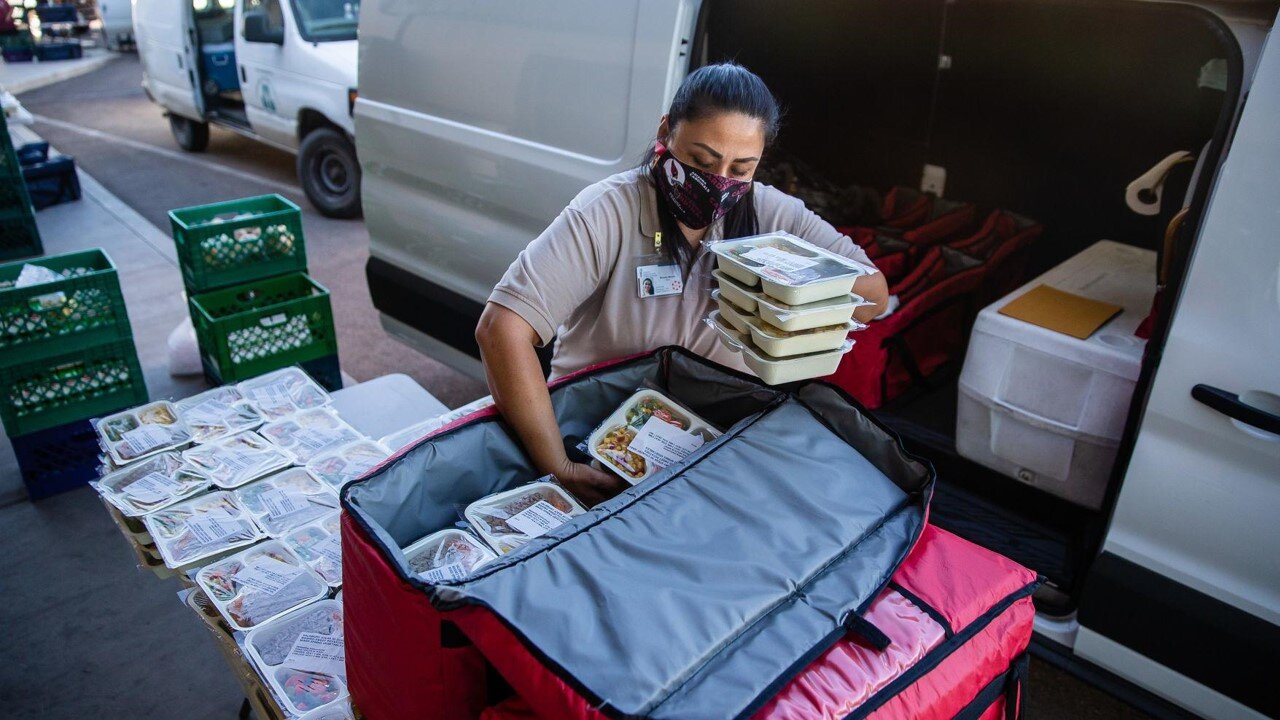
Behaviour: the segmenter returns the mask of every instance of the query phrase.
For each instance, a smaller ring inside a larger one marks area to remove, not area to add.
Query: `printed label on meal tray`
[[[627,448],[644,458],[649,462],[659,467],[668,467],[683,460],[705,443],[704,439],[700,436],[683,430],[656,417],[650,417],[640,429]]]
[[[265,409],[274,409],[291,406],[292,402],[288,393],[281,385],[271,384],[249,390],[250,399]]]
[[[218,542],[241,531],[241,523],[228,521],[232,518],[208,515],[191,518],[186,526],[201,545],[206,545]]]
[[[544,500],[540,500],[532,506],[507,519],[506,523],[521,533],[531,538],[538,537],[569,521],[571,517]]]
[[[190,423],[206,425],[216,425],[223,424],[223,418],[231,413],[231,407],[221,401],[213,399],[207,399],[187,409],[184,414],[186,420]]]
[[[468,570],[463,562],[457,562],[428,570],[421,575],[426,581],[434,583],[461,580],[467,576]]]
[[[317,554],[335,564],[341,564],[341,539],[339,535],[335,533],[330,535],[311,548]]]
[[[142,425],[122,434],[122,442],[134,453],[144,453],[165,444],[169,443],[172,436],[168,430],[163,427],[155,425]]]
[[[146,503],[154,503],[163,501],[169,498],[180,488],[180,484],[168,477],[158,472],[152,472],[136,480],[125,487],[123,491],[128,496],[139,502]]]
[[[300,432],[294,436],[294,440],[297,445],[314,452],[324,449],[341,441],[342,435],[341,430],[321,429],[309,429]]]
[[[241,451],[232,449],[227,449],[217,455],[217,461],[232,473],[240,473],[253,468],[262,464],[261,454]]]
[[[285,659],[284,665],[292,669],[340,676],[345,675],[345,659],[344,642],[342,637],[309,632],[303,632],[297,638]]]
[[[271,488],[261,493],[260,500],[267,512],[268,519],[275,520],[297,512],[303,509],[308,503],[304,496],[294,493],[290,493],[278,488]]]
[[[810,268],[818,264],[816,260],[791,253],[772,247],[759,247],[742,254],[745,258],[770,268],[776,269],[786,273],[791,273]]]
[[[246,564],[234,577],[237,582],[245,586],[269,595],[273,595],[277,593],[304,572],[303,568],[286,563],[269,556],[261,556]]]

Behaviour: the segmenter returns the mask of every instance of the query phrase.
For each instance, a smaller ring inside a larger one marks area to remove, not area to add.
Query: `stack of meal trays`
[[[835,371],[842,357],[854,344],[848,333],[867,327],[852,318],[856,307],[873,304],[851,292],[856,278],[877,272],[874,268],[823,250],[793,235],[781,232],[713,243],[709,247],[717,258],[717,269],[712,272],[720,287],[712,293],[718,307],[707,319],[730,350],[741,352],[748,368],[768,384],[775,385],[829,375]]]

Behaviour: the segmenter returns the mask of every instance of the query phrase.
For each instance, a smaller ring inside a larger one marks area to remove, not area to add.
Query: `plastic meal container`
[[[138,517],[169,506],[194,495],[210,487],[211,480],[202,473],[184,462],[180,454],[173,450],[131,464],[104,476],[95,485],[96,489],[127,517]]]
[[[244,486],[235,491],[235,495],[245,509],[269,536],[278,538],[303,525],[339,510],[338,497],[331,487],[311,476],[305,469],[295,467]]]
[[[235,630],[248,631],[298,607],[325,597],[329,591],[326,583],[278,540],[269,540],[202,568],[196,575],[196,582],[208,596],[220,613]]]
[[[184,446],[191,441],[191,436],[174,405],[166,401],[157,401],[105,417],[95,425],[100,442],[115,463],[122,466],[145,457]]]
[[[340,514],[335,512],[325,517],[291,530],[282,537],[283,542],[302,560],[324,579],[331,589],[340,587],[342,579],[340,524]]]
[[[838,350],[843,344],[849,333],[858,326],[849,320],[844,324],[795,332],[788,332],[777,329],[754,315],[746,319],[754,345],[772,358],[780,358]]]
[[[167,567],[174,569],[190,566],[197,562],[255,542],[264,537],[263,533],[230,492],[211,492],[146,515],[143,521]]]
[[[632,484],[637,484],[660,470],[660,466],[631,450],[631,444],[651,417],[655,417],[700,438],[699,445],[721,435],[716,429],[704,420],[671,399],[653,390],[643,389],[633,394],[597,427],[588,438],[588,451],[596,459]]]
[[[854,341],[847,338],[837,350],[783,358],[770,358],[755,348],[749,336],[738,332],[724,322],[717,311],[713,311],[707,320],[720,334],[721,341],[729,350],[742,352],[745,363],[749,369],[770,386],[830,375],[836,370],[843,355],[853,347]]]
[[[300,410],[324,406],[331,402],[331,396],[303,371],[296,367],[290,367],[241,382],[236,387],[245,397],[256,405],[267,420],[279,419]]]
[[[711,273],[713,278],[717,280],[721,296],[743,312],[750,313],[757,312],[757,301],[759,293],[751,288],[743,285],[731,275],[719,269],[713,269]]]
[[[366,439],[345,445],[335,450],[318,455],[305,465],[310,473],[335,489],[340,489],[349,482],[356,479],[391,455],[390,451],[380,443]]]
[[[585,509],[564,489],[551,482],[536,482],[483,498],[467,506],[463,515],[480,537],[499,555],[508,553],[575,516],[585,513]],[[550,527],[530,532],[519,528],[528,528],[539,520]]]
[[[306,717],[331,709],[339,713],[333,717],[344,717],[340,705],[347,696],[345,664],[332,659],[306,659],[293,651],[300,642],[310,650],[323,646],[326,639],[340,646],[343,635],[343,610],[341,602],[329,598],[305,606],[255,628],[245,636],[245,646],[252,662],[266,681],[282,708],[292,714],[307,713]],[[346,656],[336,647],[332,654]]]
[[[874,273],[875,269],[817,247],[787,232],[763,235],[713,243],[708,248],[717,255],[717,268],[750,288],[762,283],[765,293],[790,305],[799,305],[849,294],[857,277]]]
[[[287,452],[273,445],[253,431],[245,431],[208,444],[197,446],[184,452],[183,456],[186,461],[209,476],[213,483],[222,489],[232,489],[293,464],[293,457]]]
[[[471,534],[457,529],[446,529],[428,535],[416,541],[403,550],[409,569],[423,580],[431,583],[463,579],[477,569],[497,557],[491,549]]]
[[[740,332],[750,332],[750,325],[748,321],[750,314],[739,309],[734,304],[727,301],[725,295],[719,290],[712,290],[712,297],[716,302],[718,306],[722,317],[732,326]]]
[[[261,435],[274,444],[289,451],[300,464],[305,464],[320,455],[352,442],[366,438],[338,416],[336,412],[326,407],[302,410],[287,417],[264,425],[259,431]]]
[[[355,720],[355,718],[350,705],[349,698],[344,698],[331,704],[323,706],[313,711],[308,712],[303,715],[298,716],[297,720]]]
[[[235,386],[221,386],[178,402],[176,406],[195,442],[205,443],[246,430],[252,430],[265,422],[261,413]]]
[[[851,319],[857,307],[874,304],[854,294],[802,305],[790,305],[761,294],[758,299],[758,315],[770,325],[787,332],[793,332],[837,325],[853,322],[856,330],[865,329],[866,325]]]

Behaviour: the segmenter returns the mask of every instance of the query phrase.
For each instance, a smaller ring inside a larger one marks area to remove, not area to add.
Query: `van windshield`
[[[317,42],[350,40],[356,39],[360,4],[359,0],[293,0],[295,12],[301,35],[308,41]]]

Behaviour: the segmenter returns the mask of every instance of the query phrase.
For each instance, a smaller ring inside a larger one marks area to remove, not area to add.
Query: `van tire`
[[[356,218],[362,214],[360,181],[361,172],[354,147],[343,131],[330,127],[319,127],[307,134],[302,141],[297,158],[297,173],[307,198],[316,209],[324,215],[336,218]]]
[[[177,144],[183,149],[190,152],[203,152],[207,147],[209,139],[209,125],[205,122],[198,122],[172,113],[168,115],[171,132]]]

